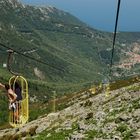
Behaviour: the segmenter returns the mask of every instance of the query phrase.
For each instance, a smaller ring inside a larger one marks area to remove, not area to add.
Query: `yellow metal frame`
[[[9,111],[9,123],[12,127],[17,128],[21,127],[28,121],[29,117],[29,113],[28,98],[28,85],[27,81],[24,77],[20,76],[14,76],[9,79],[9,82],[10,88],[13,84],[13,88],[14,90],[14,86],[16,82],[20,83],[20,84],[22,91],[22,98],[24,98],[20,101],[16,101],[15,103],[16,107],[16,111]]]
[[[105,95],[107,97],[109,97],[110,93],[110,84],[108,84],[110,83],[106,84],[106,88]]]

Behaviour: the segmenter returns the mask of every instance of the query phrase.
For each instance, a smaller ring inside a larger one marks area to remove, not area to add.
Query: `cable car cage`
[[[11,68],[12,56],[14,52],[13,50],[8,50],[9,56],[8,54],[7,66],[9,67],[7,67],[9,71],[13,76],[9,79],[9,83],[10,87],[15,93],[17,96],[17,98],[12,107],[12,110],[9,106],[9,124],[13,127],[17,128],[21,127],[28,121],[29,117],[29,113],[28,98],[28,84],[26,79],[19,74],[12,71]]]
[[[25,78],[21,76],[14,76],[9,79],[9,84],[11,88],[15,91],[17,90],[15,88],[17,87],[15,86],[18,82],[18,86],[19,85],[21,89],[21,93],[20,93],[22,98],[21,100],[17,100],[15,103],[15,110],[13,109],[9,111],[9,123],[11,126],[16,128],[21,127],[28,121],[29,116],[28,97],[28,84]]]

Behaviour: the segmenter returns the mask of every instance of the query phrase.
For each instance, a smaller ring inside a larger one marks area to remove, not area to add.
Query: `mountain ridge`
[[[13,33],[12,37],[13,36],[18,37],[16,42],[14,41],[15,39],[10,40],[7,42],[13,42],[13,44],[15,44],[18,42],[21,42],[20,44],[22,44],[22,42],[21,41],[23,40],[26,46],[21,46],[17,49],[23,49],[23,48],[28,50],[29,45],[34,47],[30,49],[34,49],[36,47],[39,49],[42,49],[42,52],[47,49],[47,51],[49,51],[49,56],[52,51],[51,52],[46,48],[45,47],[46,45],[49,46],[49,42],[52,47],[48,47],[49,49],[53,50],[57,49],[57,51],[65,50],[69,51],[71,48],[70,49],[65,47],[63,43],[63,47],[55,47],[57,42],[51,42],[53,41],[52,39],[54,38],[49,39],[50,38],[49,36],[50,36],[54,35],[55,30],[56,32],[55,38],[59,41],[61,38],[58,40],[57,34],[62,34],[62,39],[63,37],[63,33],[65,34],[69,34],[70,33],[74,35],[75,35],[75,30],[77,30],[77,36],[85,36],[86,38],[86,33],[84,33],[86,29],[84,26],[82,33],[81,31],[82,30],[78,28],[82,27],[83,23],[78,20],[74,17],[69,15],[68,13],[65,13],[55,8],[49,8],[49,14],[47,13],[51,19],[52,20],[48,21],[48,17],[44,19],[47,19],[47,22],[41,21],[40,17],[43,15],[39,15],[43,12],[37,7],[27,6],[25,6],[26,10],[23,9],[25,8],[17,7],[15,9],[15,11],[9,13],[9,12],[6,13],[8,18],[9,19],[5,19],[3,14],[1,13],[0,15],[2,20],[3,19],[4,19],[4,23],[6,22],[8,23],[5,28],[4,30],[10,30],[9,32]],[[72,21],[76,21],[77,25],[75,24],[72,25],[72,27],[68,27],[72,24],[69,23],[69,21],[74,22]],[[65,39],[62,40],[65,41],[68,45],[66,46],[71,46],[67,43],[68,39],[70,39],[74,40],[74,38],[70,38],[68,37],[67,42],[65,40]],[[60,54],[58,55],[53,55],[60,58],[62,62],[62,58]],[[48,36],[48,40],[48,42],[45,41],[45,35],[46,37]],[[3,40],[8,40],[8,37],[7,39],[5,34],[5,39],[3,36]],[[52,11],[52,10],[54,10],[53,13],[55,14],[51,15]],[[36,13],[34,17],[33,12],[35,12]],[[53,20],[54,19],[58,22],[54,22]],[[65,22],[63,22],[63,17],[65,20]],[[43,43],[41,42],[43,36]],[[43,9],[48,10],[47,8],[43,8]],[[80,27],[78,25],[79,23],[81,24]],[[67,62],[63,62],[64,65]],[[41,48],[37,47],[38,46],[41,46]],[[82,51],[78,49],[77,51]],[[23,14],[25,11],[25,15]],[[78,38],[81,39],[81,37]],[[78,45],[79,44],[75,45],[78,46]],[[11,20],[12,17],[12,22]],[[8,41],[3,41],[6,42]],[[70,55],[72,54],[67,54]],[[27,13],[27,17],[26,15]],[[41,26],[41,30],[40,28]],[[73,27],[73,31],[72,29]],[[46,32],[45,30],[46,28]]]
[[[96,83],[107,78],[108,78],[110,60],[111,56],[113,33],[104,32],[93,29],[82,22],[78,19],[66,12],[59,10],[54,7],[38,7],[26,5],[21,7],[22,4],[15,0],[11,1],[5,0],[7,1],[1,1],[0,6],[1,6],[0,19],[1,17],[0,26],[0,42],[4,44],[38,60],[44,62],[48,63],[48,66],[41,64],[23,57],[17,54],[14,55],[13,67],[12,68],[23,75],[29,79],[37,80],[41,80],[47,84],[53,82],[58,84],[68,83],[75,84],[79,83],[83,84],[85,82],[84,86]],[[135,61],[134,68],[135,72],[133,70],[122,67],[124,64],[124,62],[130,61],[131,55],[124,55],[124,52],[134,51],[133,47],[132,47],[134,43],[140,44],[139,42],[140,34],[138,33],[118,33],[116,43],[113,61],[114,63],[113,67],[114,75],[112,76],[120,77],[125,70],[129,72],[125,72],[126,76],[130,74],[134,74],[138,72],[139,69],[137,65],[139,65],[138,61]],[[0,63],[5,64],[7,59],[7,55],[2,52],[6,51],[1,45],[1,58]],[[11,2],[15,3],[20,6],[10,8],[6,11],[4,5],[8,8],[10,6],[12,7]],[[7,70],[1,65],[2,71]],[[50,66],[58,68],[58,70],[50,67]],[[134,54],[138,56],[138,51]]]

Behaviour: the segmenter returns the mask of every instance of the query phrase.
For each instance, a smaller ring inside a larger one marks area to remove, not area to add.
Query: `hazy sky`
[[[20,0],[27,4],[42,5],[50,5],[54,6],[59,9],[69,12],[83,21],[89,25],[97,29],[109,31],[114,31],[115,18],[116,14],[117,4],[117,0]],[[140,0],[121,0],[121,5],[119,21],[118,30],[125,31],[140,31],[140,15],[139,17],[140,11]]]

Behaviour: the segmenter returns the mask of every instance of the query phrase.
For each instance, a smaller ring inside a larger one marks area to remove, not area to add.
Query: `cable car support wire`
[[[38,63],[46,65],[56,70],[58,70],[64,72],[64,70],[60,68],[56,67],[45,62],[32,57],[20,52],[5,45],[1,43],[0,42],[0,46],[1,46],[9,50],[11,50],[16,53],[25,57],[31,60],[38,62]]]
[[[119,15],[120,7],[121,0],[118,0],[117,12],[116,16],[115,27],[113,39],[112,51],[111,55],[110,66],[110,71],[109,75],[111,76],[113,63],[114,51],[115,47],[116,35],[117,30],[118,22]]]

